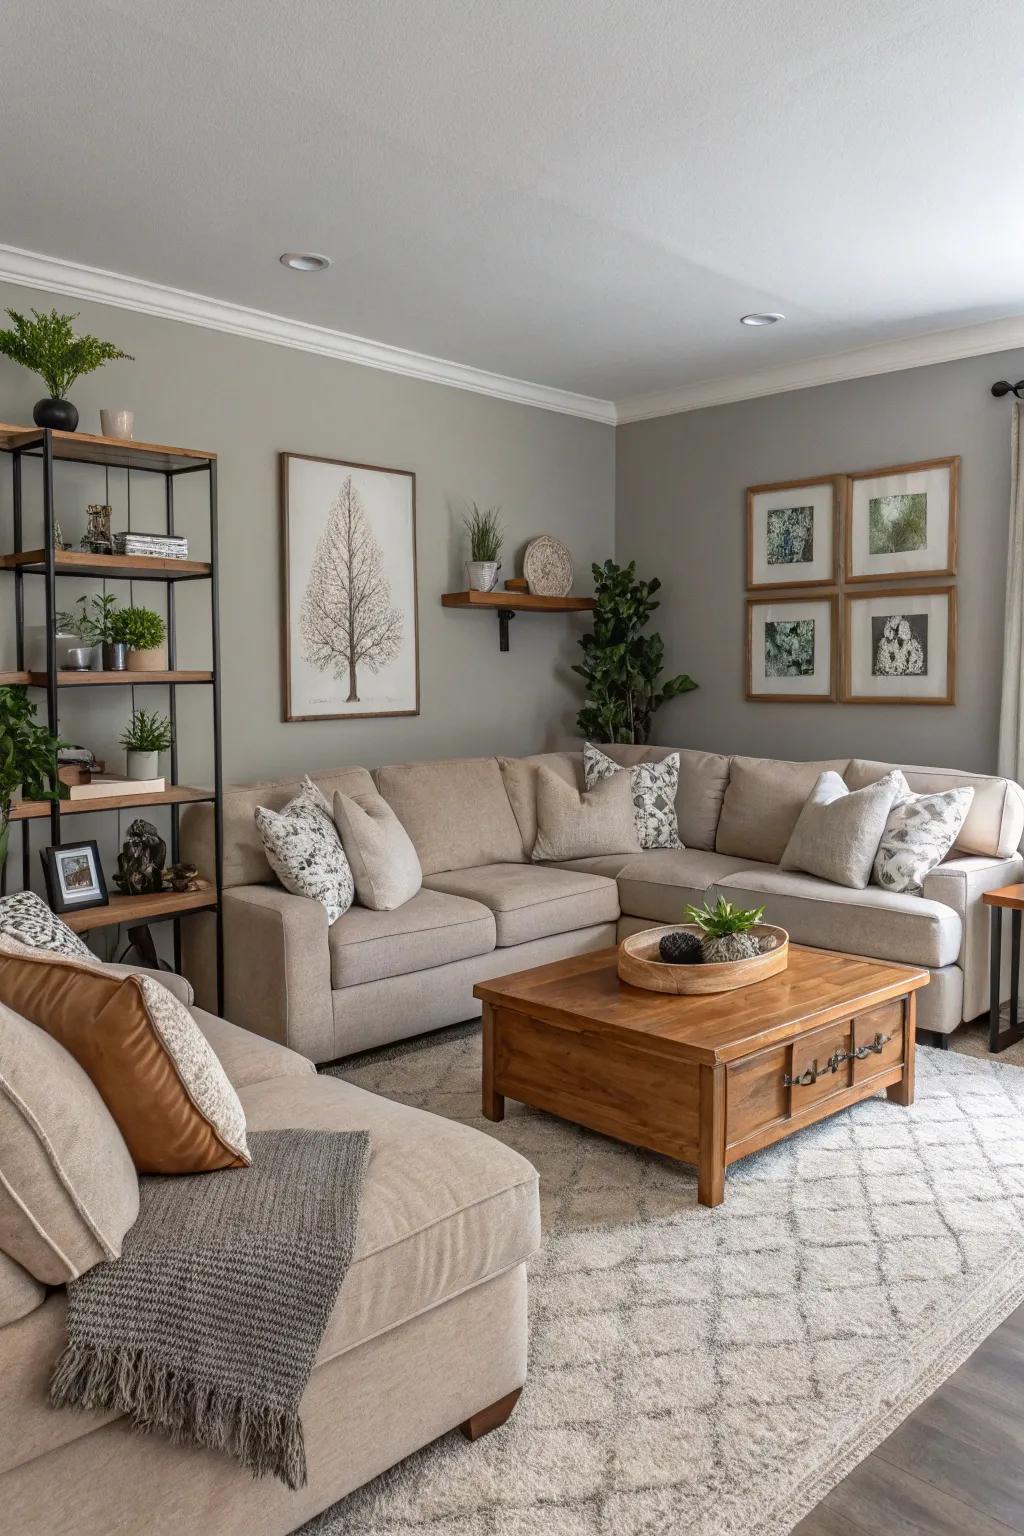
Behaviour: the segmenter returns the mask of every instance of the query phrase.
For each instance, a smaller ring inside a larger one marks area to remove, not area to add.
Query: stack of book
[[[162,535],[128,531],[113,534],[113,544],[115,554],[127,556],[155,556],[163,558],[186,559],[188,555],[188,539],[182,536]]]
[[[81,800],[100,799],[112,796],[144,795],[163,793],[166,787],[166,782],[163,776],[149,780],[130,780],[121,776],[93,773],[89,782],[67,785],[67,798],[76,801]]]

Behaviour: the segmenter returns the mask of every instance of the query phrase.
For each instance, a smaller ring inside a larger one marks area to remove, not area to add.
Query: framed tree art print
[[[283,605],[283,719],[287,722],[419,714],[419,673],[415,509],[415,476],[412,472],[283,452],[281,461]]]
[[[749,487],[747,493],[747,586],[750,590],[834,585],[837,577],[839,500],[836,476],[820,476],[815,478]]]

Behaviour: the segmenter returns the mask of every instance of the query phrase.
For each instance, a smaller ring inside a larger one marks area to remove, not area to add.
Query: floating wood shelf
[[[215,798],[213,791],[182,786],[171,786],[161,792],[113,794],[104,796],[59,801],[60,816],[106,811],[131,807],[184,804],[211,800]],[[12,807],[10,820],[15,821],[37,819],[50,816],[51,801],[22,801]]]
[[[54,430],[52,434],[53,458],[61,460],[167,473],[178,473],[204,469],[217,459],[215,453],[106,437],[78,432],[72,433]],[[42,454],[43,432],[37,428],[0,424],[0,450],[11,451],[19,449],[29,455]]]
[[[150,895],[134,896],[113,894],[106,905],[61,914],[62,920],[77,933],[134,922],[157,921],[189,912],[217,907],[216,890],[212,884],[204,884],[200,890],[189,892],[162,892]]]
[[[148,556],[97,555],[83,551],[55,551],[55,568],[58,575],[130,580],[191,580],[209,577],[212,570],[208,562]],[[46,574],[45,552],[42,548],[28,551],[0,555],[0,569],[18,570],[34,574]]]
[[[211,683],[214,678],[213,672],[208,670],[172,671],[116,671],[62,670],[57,673],[58,687],[109,685],[134,686],[157,684],[180,684]],[[31,686],[45,688],[47,684],[47,673],[43,672],[30,672],[23,675]]]
[[[486,592],[468,590],[442,594],[442,603],[444,607],[464,609],[489,609],[497,612],[499,621],[499,648],[503,653],[509,650],[508,624],[517,612],[567,613],[592,611],[596,605],[593,597],[576,596],[552,597],[506,590]]]

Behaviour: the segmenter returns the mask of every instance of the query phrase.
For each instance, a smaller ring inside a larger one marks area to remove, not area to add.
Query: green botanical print
[[[766,621],[764,634],[765,677],[810,676],[814,674],[815,621],[810,619],[779,621]]]
[[[814,510],[811,505],[785,508],[770,509],[767,514],[766,542],[768,566],[809,563],[813,560],[813,534]]]
[[[871,498],[869,502],[869,554],[880,555],[920,550],[927,547],[927,492],[896,494]]]

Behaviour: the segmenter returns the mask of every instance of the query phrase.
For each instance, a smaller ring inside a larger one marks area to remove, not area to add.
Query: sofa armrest
[[[990,994],[989,949],[989,910],[981,900],[983,892],[1021,881],[1024,861],[1019,854],[1006,858],[964,855],[945,861],[924,878],[922,894],[925,898],[945,904],[958,912],[962,925],[961,950],[957,961],[964,973],[963,1017],[967,1021],[988,1010]],[[1008,995],[1008,964],[1004,953],[1002,996]]]
[[[144,967],[114,963],[108,963],[105,969],[121,976],[137,975],[141,977],[150,977],[165,986],[176,998],[190,1008],[195,1000],[194,990],[188,979],[174,972]]]
[[[327,914],[320,902],[287,892],[278,886],[262,884],[229,888],[223,894],[225,1015],[230,1021],[299,1052],[315,1062],[332,1059],[334,1053],[333,1012]]]

